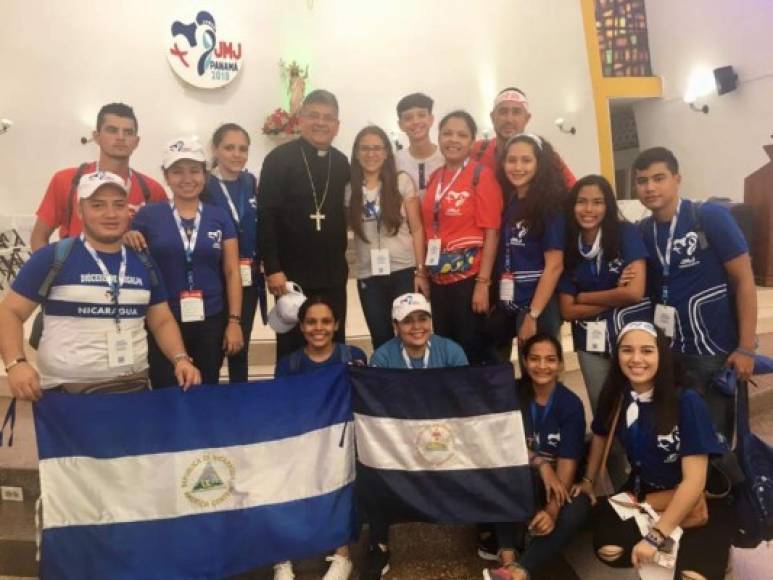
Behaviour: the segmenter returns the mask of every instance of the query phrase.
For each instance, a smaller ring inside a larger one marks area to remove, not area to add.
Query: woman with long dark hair
[[[498,303],[488,322],[488,331],[496,343],[500,359],[509,360],[514,336],[522,343],[539,331],[558,337],[561,322],[554,293],[563,268],[564,234],[564,217],[561,211],[565,197],[564,179],[553,148],[546,140],[532,133],[520,133],[510,138],[505,145],[497,169],[497,176],[504,195],[504,210],[501,223],[502,236],[497,257],[498,287]]]
[[[571,501],[568,494],[576,478],[578,464],[584,453],[585,422],[583,405],[579,397],[558,381],[564,358],[560,343],[553,335],[539,333],[526,340],[522,347],[524,375],[519,382],[519,400],[523,413],[524,425],[531,465],[535,473],[535,481],[542,481],[537,492],[539,508],[528,524],[495,524],[501,567],[495,570],[484,570],[484,577],[493,580],[523,580],[538,573],[549,562],[559,557],[563,549],[578,531],[590,512],[590,501],[584,497]],[[526,545],[525,536],[530,535],[530,540]]]
[[[492,171],[478,162],[470,159],[470,153],[477,129],[474,119],[466,111],[454,111],[444,116],[439,125],[439,146],[446,163],[431,176],[422,204],[422,215],[427,243],[427,263],[431,273],[431,299],[435,331],[440,335],[452,339],[462,346],[471,364],[479,364],[490,360],[484,339],[484,316],[489,310],[489,293],[498,240],[502,202],[501,190]]]
[[[599,394],[610,368],[610,354],[620,328],[633,320],[652,320],[651,303],[645,295],[646,261],[647,253],[638,229],[620,215],[612,185],[601,175],[588,175],[576,182],[569,193],[566,206],[566,248],[564,256],[564,271],[558,286],[560,311],[564,319],[572,322],[573,339],[593,412],[597,409]],[[623,281],[620,276],[625,269],[629,273]]]
[[[255,176],[245,169],[250,145],[250,136],[239,124],[225,123],[217,128],[212,136],[213,165],[207,184],[211,203],[224,209],[231,217],[238,234],[239,256],[239,267],[242,289],[241,327],[246,347],[238,352],[228,356],[229,381],[233,383],[246,382],[248,378],[248,355],[250,338],[259,301],[265,301],[265,283],[259,267],[260,259],[258,255],[256,219],[257,203],[256,196],[257,184]]]
[[[625,493],[600,500],[596,505],[593,518],[594,548],[599,558],[612,567],[636,567],[671,560],[680,579],[724,578],[728,559],[732,528],[732,516],[724,500],[714,499],[706,500],[704,494],[709,457],[723,452],[715,433],[706,403],[694,389],[676,387],[670,341],[649,322],[636,321],[628,324],[619,332],[609,375],[600,396],[598,409],[592,425],[593,436],[585,475],[571,493],[576,497],[584,493],[596,504],[592,486],[602,467],[604,450],[608,437],[617,437],[625,448],[632,469],[629,479],[618,491]],[[643,513],[639,502],[646,503],[659,512],[658,517],[641,516],[643,530],[634,518],[623,520],[617,510],[633,508],[633,513]]]
[[[417,290],[428,296],[429,286],[424,265],[424,234],[421,222],[420,202],[411,178],[405,173],[398,173],[390,140],[381,128],[371,125],[362,129],[355,138],[351,160],[351,177],[346,199],[348,222],[355,235],[355,248],[356,256],[354,268],[360,300],[375,350],[394,336],[390,314],[393,301],[399,296]]]

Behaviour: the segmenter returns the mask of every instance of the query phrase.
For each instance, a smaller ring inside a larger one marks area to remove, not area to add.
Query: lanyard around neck
[[[108,285],[111,299],[114,309],[116,327],[120,330],[119,305],[119,298],[120,290],[125,281],[127,266],[127,255],[125,246],[121,245],[121,261],[117,278],[114,283],[113,278],[104,262],[96,251],[86,239],[84,234],[81,234],[80,238],[85,248],[97,265],[105,280]]]
[[[584,251],[583,247],[582,234],[578,234],[578,250],[583,258],[589,261],[595,260],[595,271],[591,272],[598,277],[601,275],[601,266],[603,257],[603,253],[601,245],[602,231],[600,227],[594,241],[589,251]],[[594,261],[592,263],[591,269],[593,270]]]
[[[437,237],[439,230],[439,223],[441,203],[466,167],[469,161],[468,157],[457,170],[444,189],[442,185],[445,174],[445,166],[444,166],[437,185],[434,197],[433,214],[433,230],[436,237]]]
[[[667,304],[668,300],[668,287],[669,281],[673,240],[682,203],[682,200],[680,199],[674,215],[671,220],[668,237],[666,242],[665,255],[661,253],[658,243],[657,228],[657,223],[653,216],[653,228],[654,244],[657,255],[662,267],[662,280],[661,297],[663,304]]]
[[[201,202],[199,202],[191,235],[187,236],[178,210],[172,201],[170,204],[172,208],[175,221],[178,228],[185,255],[186,265],[186,277],[189,289],[194,290],[193,269],[193,258],[200,225],[203,207]]]
[[[405,364],[407,369],[413,369],[417,367],[412,366],[412,360],[408,355],[406,350],[404,346],[401,346],[401,353]],[[431,345],[429,341],[426,345],[425,350],[423,357],[422,368],[424,369],[428,368],[430,352]]]
[[[538,424],[537,415],[537,405],[536,401],[532,401],[530,405],[530,411],[532,422],[532,428],[534,436],[534,440],[536,443],[537,451],[541,450],[542,444],[540,433],[542,426],[547,419],[552,407],[555,393],[558,386],[557,384],[553,389],[545,406],[541,421]]]

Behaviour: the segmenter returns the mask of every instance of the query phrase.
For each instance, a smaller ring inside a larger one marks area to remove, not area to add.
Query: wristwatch
[[[179,362],[183,360],[187,360],[189,362],[193,363],[193,359],[187,353],[183,352],[177,354],[172,358],[172,362],[175,367]]]
[[[535,309],[530,307],[527,312],[528,315],[536,321],[539,317],[541,314],[541,312]]]

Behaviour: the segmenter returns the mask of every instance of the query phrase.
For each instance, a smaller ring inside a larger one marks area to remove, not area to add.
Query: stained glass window
[[[596,0],[596,20],[603,74],[608,77],[627,76],[652,76],[648,39],[647,24],[644,0]]]

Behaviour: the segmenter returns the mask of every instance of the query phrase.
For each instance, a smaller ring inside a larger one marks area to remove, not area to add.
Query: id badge
[[[607,325],[605,321],[591,321],[586,323],[586,351],[589,352],[604,353],[606,350],[606,345]]]
[[[390,262],[390,256],[389,251],[386,247],[381,249],[370,249],[371,267],[372,275],[377,276],[389,275],[391,273]]]
[[[675,328],[676,310],[674,307],[661,304],[656,304],[654,314],[654,324],[663,331],[668,338],[673,338],[675,333]]]
[[[247,287],[252,286],[252,260],[248,258],[241,258],[239,264],[242,286]]]
[[[425,265],[430,266],[437,266],[440,260],[441,246],[441,242],[440,238],[433,238],[428,241],[427,255],[425,261]]]
[[[515,283],[513,275],[508,272],[502,274],[499,285],[499,299],[503,302],[513,302],[515,299]]]
[[[203,293],[201,290],[194,290],[190,291],[182,291],[180,295],[181,322],[196,322],[205,320]]]
[[[108,367],[113,368],[122,367],[134,364],[133,348],[132,333],[126,331],[120,332],[116,330],[107,333],[108,360]]]

